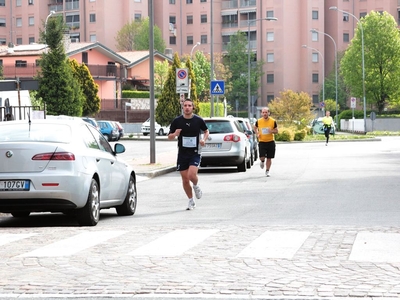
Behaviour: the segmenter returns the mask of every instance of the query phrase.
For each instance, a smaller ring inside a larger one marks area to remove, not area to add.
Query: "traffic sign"
[[[210,85],[211,95],[223,95],[225,90],[225,82],[220,80],[213,80]]]
[[[351,101],[349,102],[351,102],[351,106],[349,107],[353,108],[356,108],[356,98],[355,97],[351,97]]]
[[[188,68],[177,68],[176,71],[176,86],[179,87],[186,87],[188,90],[189,84]]]

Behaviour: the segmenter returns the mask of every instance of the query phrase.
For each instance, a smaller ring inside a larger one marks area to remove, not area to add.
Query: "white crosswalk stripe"
[[[35,234],[0,234],[0,247],[1,245],[5,245],[9,243],[10,243],[33,236]]]
[[[307,239],[311,232],[299,231],[266,231],[258,238],[254,240],[254,241],[236,256],[241,257],[268,258],[282,258],[291,259],[304,242]]]
[[[200,243],[213,234],[219,230],[192,230],[176,230],[165,235],[156,240],[137,249],[131,252],[130,255],[134,255],[138,256],[142,255],[149,256],[177,256],[181,255],[186,251],[191,248]]]
[[[78,252],[110,239],[121,235],[125,233],[125,231],[100,231],[98,232],[84,232],[80,234],[74,236],[48,245],[37,249],[33,251],[20,255],[20,257],[50,257],[67,256],[75,254]]]

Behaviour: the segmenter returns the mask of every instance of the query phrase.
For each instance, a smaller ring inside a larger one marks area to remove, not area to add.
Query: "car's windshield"
[[[18,142],[22,141],[27,142],[38,142],[36,141],[48,142],[69,143],[71,139],[71,129],[68,125],[60,124],[37,124],[33,122],[30,126],[27,121],[27,124],[19,123],[8,122],[0,127],[0,142],[13,141]]]
[[[229,133],[233,131],[231,124],[229,121],[208,121],[206,123],[209,130],[210,134],[221,133]]]

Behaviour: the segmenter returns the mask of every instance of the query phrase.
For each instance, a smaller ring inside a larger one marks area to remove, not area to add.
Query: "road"
[[[0,277],[0,297],[25,294],[64,295],[103,297],[161,297],[222,299],[258,299],[269,297],[276,299],[316,299],[329,297],[400,298],[400,222],[399,218],[400,138],[392,137],[373,141],[320,143],[279,143],[271,171],[271,177],[266,178],[257,163],[245,173],[239,173],[233,168],[201,169],[199,175],[204,197],[197,201],[197,208],[192,211],[185,211],[187,203],[182,188],[179,174],[174,172],[138,183],[139,199],[137,213],[132,217],[118,217],[113,210],[102,212],[100,223],[95,227],[77,227],[74,219],[63,215],[36,214],[25,221],[0,217],[0,267],[4,276]]]

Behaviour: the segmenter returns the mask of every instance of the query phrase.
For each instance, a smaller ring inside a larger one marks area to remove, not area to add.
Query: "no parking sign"
[[[176,81],[177,93],[187,93],[189,88],[189,82],[188,69],[186,68],[177,68],[176,71]]]

